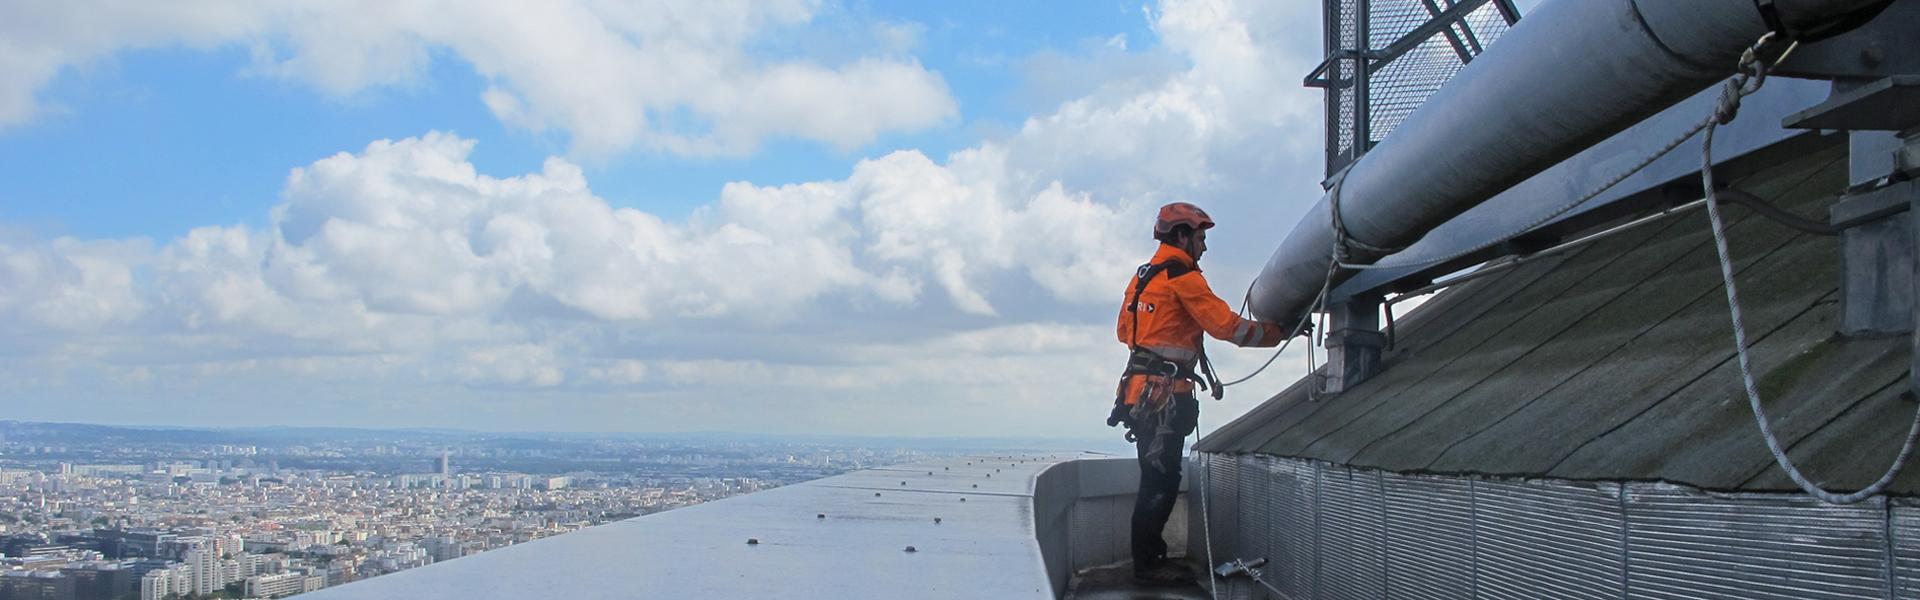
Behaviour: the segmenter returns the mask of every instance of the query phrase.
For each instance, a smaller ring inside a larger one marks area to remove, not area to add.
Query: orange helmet
[[[1186,225],[1197,231],[1212,228],[1215,224],[1205,211],[1190,203],[1184,202],[1172,202],[1160,208],[1155,225],[1155,236],[1171,232],[1177,225]]]

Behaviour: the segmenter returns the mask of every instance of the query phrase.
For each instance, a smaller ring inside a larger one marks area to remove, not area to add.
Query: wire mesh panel
[[[1474,597],[1473,481],[1459,478],[1390,474],[1384,474],[1388,568],[1387,597],[1419,599],[1465,599]]]
[[[1629,489],[1627,508],[1631,528],[1629,538],[1631,572],[1630,597],[1672,599],[1888,598],[1886,522],[1883,506],[1872,502],[1849,506],[1832,506],[1804,496],[1711,494],[1674,486],[1637,486]]]
[[[1307,79],[1307,85],[1326,88],[1327,173],[1337,171],[1387,135],[1480,52],[1509,29],[1518,15],[1509,0],[1327,0],[1323,10],[1326,59]]]
[[[1385,594],[1386,573],[1385,508],[1379,472],[1358,470],[1344,467],[1327,467],[1320,480],[1322,496],[1320,503],[1320,588],[1325,598],[1382,598]]]

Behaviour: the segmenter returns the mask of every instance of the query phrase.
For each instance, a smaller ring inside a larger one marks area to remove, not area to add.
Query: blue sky
[[[1111,437],[1102,423],[1121,347],[1110,325],[1126,276],[1154,250],[1145,232],[1154,208],[1172,199],[1198,202],[1220,219],[1205,266],[1217,292],[1234,304],[1278,237],[1318,195],[1320,95],[1298,81],[1319,60],[1318,11],[1311,4],[1188,0],[1124,2],[559,1],[526,5],[411,1],[381,3],[0,4],[0,34],[15,44],[0,60],[0,358],[7,418],[157,425],[414,426],[495,429]],[[1209,408],[1209,419],[1236,416],[1293,379],[1301,359],[1296,348],[1250,390]],[[1213,353],[1226,375],[1251,370],[1268,352],[1219,348]],[[981,421],[979,414],[1023,414],[1016,422]]]
[[[249,73],[249,49],[231,43],[212,50],[170,47],[121,52],[106,60],[65,70],[38,95],[60,112],[0,133],[0,219],[55,235],[168,238],[206,224],[263,224],[283,185],[287,169],[381,138],[403,138],[434,130],[453,132],[479,142],[470,159],[485,173],[517,173],[536,169],[547,156],[569,153],[566,132],[537,133],[508,129],[477,100],[487,81],[459,57],[438,51],[424,77],[400,86],[365,90],[343,98],[317,94],[307,85]],[[1036,102],[1025,93],[1021,61],[1040,52],[1074,53],[1119,35],[1141,43],[1153,39],[1143,5],[1129,2],[1044,3],[996,1],[961,3],[863,3],[828,7],[814,28],[830,32],[877,20],[918,24],[917,60],[943,77],[960,107],[959,119],[923,130],[893,133],[849,151],[804,139],[772,139],[759,152],[739,157],[690,157],[643,151],[582,161],[597,194],[613,203],[678,217],[712,200],[727,181],[781,184],[845,177],[853,160],[911,147],[936,157],[1017,127]],[[800,53],[820,30],[789,33],[795,39],[766,42],[770,55]]]

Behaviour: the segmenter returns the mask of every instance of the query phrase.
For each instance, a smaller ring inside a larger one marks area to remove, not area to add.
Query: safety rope
[[[1717,126],[1731,122],[1737,115],[1742,98],[1757,91],[1764,83],[1769,69],[1797,47],[1797,41],[1770,64],[1756,57],[1775,35],[1769,32],[1745,52],[1741,60],[1741,71],[1727,81],[1714,115],[1702,123],[1704,134],[1702,146],[1702,181],[1707,199],[1706,206],[1713,234],[1731,320],[1742,383],[1758,428],[1776,464],[1806,493],[1824,502],[1839,505],[1853,504],[1880,494],[1895,478],[1913,454],[1920,436],[1920,407],[1916,411],[1908,434],[1898,454],[1885,472],[1870,485],[1854,493],[1841,494],[1825,490],[1805,476],[1788,457],[1763,408],[1752,371],[1744,322],[1717,193],[1713,177],[1712,146],[1713,135]]]
[[[1220,384],[1222,388],[1244,383],[1258,375],[1271,365],[1290,345],[1297,335],[1307,324],[1314,314],[1322,308],[1331,289],[1332,277],[1338,268],[1337,259],[1330,263],[1322,288],[1307,311],[1302,314],[1301,318],[1292,329],[1282,333],[1288,337],[1262,365],[1247,375],[1233,381]]]
[[[1207,483],[1200,486],[1199,494],[1207,560],[1206,568],[1209,578],[1208,593],[1210,598],[1217,600],[1217,581],[1214,575],[1213,565],[1214,557],[1212,551],[1213,540],[1210,529],[1210,515],[1207,500],[1207,490],[1211,485],[1211,477],[1209,473]],[[1203,423],[1200,416],[1200,411],[1196,411],[1195,420],[1195,446],[1203,436]],[[1190,444],[1189,448],[1190,456],[1198,454]]]
[[[1333,231],[1335,236],[1334,253],[1334,260],[1337,265],[1344,266],[1351,263],[1352,249],[1357,249],[1381,256],[1391,255],[1404,250],[1405,246],[1377,246],[1359,240],[1353,237],[1346,227],[1343,218],[1341,203],[1343,184],[1350,170],[1342,170],[1329,188],[1328,199]]]

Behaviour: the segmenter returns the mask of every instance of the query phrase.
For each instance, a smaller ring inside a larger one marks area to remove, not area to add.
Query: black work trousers
[[[1140,472],[1140,483],[1131,520],[1131,550],[1136,570],[1147,570],[1165,559],[1168,547],[1163,537],[1163,530],[1173,511],[1181,483],[1185,438],[1197,428],[1198,401],[1190,393],[1173,398],[1167,409],[1149,415],[1134,422],[1133,429]]]

